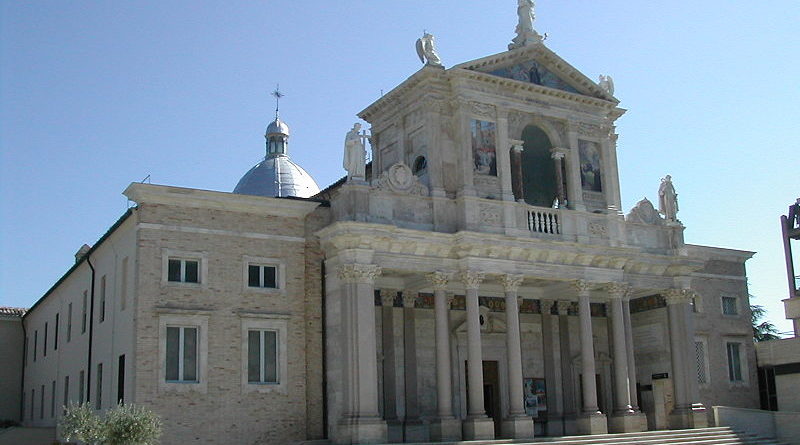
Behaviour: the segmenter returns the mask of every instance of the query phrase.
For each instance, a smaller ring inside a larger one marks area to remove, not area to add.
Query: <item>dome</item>
[[[235,188],[233,193],[271,197],[284,197],[291,196],[307,198],[317,194],[320,190],[314,179],[300,166],[293,162],[286,156],[276,156],[266,158],[249,170],[240,180]]]
[[[288,125],[280,119],[276,117],[274,121],[269,124],[266,130],[266,136],[275,135],[284,135],[288,137],[290,134]]]

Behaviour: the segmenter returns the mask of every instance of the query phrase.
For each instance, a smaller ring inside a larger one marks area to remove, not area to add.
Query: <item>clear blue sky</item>
[[[263,131],[275,107],[269,93],[278,82],[285,93],[281,113],[292,129],[291,154],[323,187],[340,178],[342,141],[359,111],[420,68],[413,44],[425,28],[434,34],[446,67],[505,50],[516,25],[516,0],[290,1],[103,1],[17,0],[0,4],[0,305],[30,306],[73,264],[73,253],[84,243],[92,244],[126,210],[123,188],[150,175],[153,183],[226,191],[264,154]],[[799,195],[800,105],[800,3],[795,0],[590,1],[538,0],[536,29],[549,34],[548,46],[591,78],[611,73],[621,105],[630,111],[618,121],[621,185],[626,213],[644,195],[655,201],[659,178],[670,173],[677,189],[687,242],[757,251],[748,264],[751,292],[781,330],[790,331],[780,301],[788,295],[777,219]]]

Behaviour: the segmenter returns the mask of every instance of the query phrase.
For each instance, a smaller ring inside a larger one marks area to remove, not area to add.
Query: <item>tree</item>
[[[759,305],[750,305],[751,313],[751,322],[753,330],[753,337],[755,342],[774,340],[780,339],[779,333],[776,327],[769,320],[761,321],[766,315],[766,309]]]
[[[160,418],[147,408],[130,404],[120,404],[110,410],[104,415],[97,415],[88,402],[80,405],[71,404],[65,408],[65,414],[59,423],[64,438],[68,440],[77,439],[91,445],[105,444],[110,445],[125,445],[129,444],[148,445],[156,443],[161,434],[162,427]]]

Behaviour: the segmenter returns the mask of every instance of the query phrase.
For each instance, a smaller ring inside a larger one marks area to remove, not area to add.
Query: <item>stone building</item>
[[[745,267],[751,252],[685,244],[670,176],[661,181],[658,209],[646,198],[626,215],[622,214],[614,121],[622,115],[610,76],[595,83],[547,48],[533,27],[531,2],[520,2],[517,35],[507,51],[444,69],[437,58],[432,36],[426,34],[417,46],[427,65],[358,114],[370,125],[372,162],[365,166],[363,136],[357,127],[347,136],[347,177],[321,191],[303,169],[288,161],[289,126],[276,118],[267,131],[267,155],[231,193],[134,183],[123,192],[134,204],[95,245],[78,253],[76,264],[25,314],[24,424],[32,426],[54,425],[65,402],[83,400],[102,410],[120,401],[146,404],[165,418],[164,443],[287,443],[326,438],[335,443],[369,443],[640,431],[648,429],[698,427],[708,424],[710,405],[755,407],[758,403]]]

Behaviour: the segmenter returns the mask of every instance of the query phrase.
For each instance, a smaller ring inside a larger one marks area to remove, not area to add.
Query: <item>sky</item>
[[[13,0],[0,2],[0,305],[30,307],[74,263],[74,254],[83,243],[93,244],[129,206],[122,190],[148,177],[152,183],[230,192],[244,173],[264,156],[264,129],[274,115],[274,99],[268,94],[281,84],[281,117],[291,126],[290,155],[324,187],[341,177],[342,140],[361,110],[422,67],[413,46],[425,29],[436,37],[438,51],[446,67],[504,51],[515,33],[516,0],[346,0],[328,1],[266,0],[252,1],[168,0],[110,1]],[[628,112],[617,121],[619,166],[624,212],[645,196],[656,203],[660,177],[672,174],[687,242],[758,252],[747,264],[750,292],[781,331],[791,331],[780,301],[788,296],[779,218],[800,195],[800,142],[798,73],[800,66],[800,3],[795,0],[745,1],[740,0],[608,1],[538,0],[535,29],[548,35],[546,45],[591,79],[607,73],[614,78],[617,98]]]

